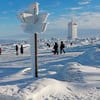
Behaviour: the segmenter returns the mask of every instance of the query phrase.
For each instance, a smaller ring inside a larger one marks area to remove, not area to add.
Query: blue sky
[[[39,2],[40,13],[46,12],[50,13],[50,16],[48,18],[49,23],[50,23],[47,28],[47,32],[46,30],[45,34],[39,34],[40,37],[55,37],[60,36],[68,38],[67,37],[67,25],[69,21],[70,21],[72,16],[74,16],[76,23],[77,21],[78,27],[78,36],[81,37],[85,37],[100,36],[100,1],[98,0],[1,0],[0,3],[0,38],[9,38],[11,39],[24,38],[28,37],[28,34],[23,32],[20,21],[17,18],[18,13],[22,11],[27,9],[30,4],[34,2]]]

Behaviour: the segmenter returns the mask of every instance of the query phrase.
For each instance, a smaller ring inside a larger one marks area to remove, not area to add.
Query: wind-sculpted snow
[[[24,53],[22,56],[19,52],[19,55],[16,55],[14,48],[14,44],[10,44],[12,45],[4,45],[2,46],[3,50],[3,52],[0,56],[0,100],[100,100],[100,50],[98,46],[99,45],[89,45],[91,44],[85,45],[77,45],[75,44],[74,46],[65,48],[66,52],[65,54],[53,55],[52,50],[52,48],[49,48],[42,44],[42,48],[41,45],[38,49],[38,78],[33,78],[32,75],[31,71],[30,54],[30,48],[29,44],[25,44],[24,47]]]
[[[92,65],[99,66],[100,64],[100,50],[94,47],[95,48],[91,47],[93,48],[89,48],[85,50],[83,54],[78,56],[77,58],[76,56],[76,60],[80,63],[87,65]]]

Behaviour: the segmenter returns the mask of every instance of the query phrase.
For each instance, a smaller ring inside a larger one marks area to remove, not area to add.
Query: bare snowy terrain
[[[100,45],[100,41],[93,44],[91,44],[86,42],[79,44],[75,44],[72,46],[68,46],[66,43],[66,47],[65,49],[66,53],[65,54],[53,55],[51,51],[52,51],[52,47],[50,48],[46,47],[45,45],[40,47],[39,46],[38,53],[38,78],[32,78],[31,68],[30,53],[30,46],[27,44],[24,45],[24,53],[23,55],[19,54],[18,57],[15,53],[15,51],[14,44],[6,45],[2,45],[3,50],[2,54],[0,56],[0,100],[100,100],[100,49],[98,46],[99,43]]]

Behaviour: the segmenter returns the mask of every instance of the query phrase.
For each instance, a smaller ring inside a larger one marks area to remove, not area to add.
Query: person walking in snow
[[[23,45],[21,45],[20,49],[20,53],[23,54]]]
[[[1,46],[0,49],[0,56],[2,52]]]
[[[65,53],[64,47],[65,49],[65,43],[64,45],[63,41],[61,41],[60,48],[60,54],[62,54],[62,52]]]
[[[53,51],[54,55],[57,54],[58,56],[58,43],[56,41],[53,48],[55,50]]]
[[[18,55],[18,45],[15,46],[16,50],[16,55]]]

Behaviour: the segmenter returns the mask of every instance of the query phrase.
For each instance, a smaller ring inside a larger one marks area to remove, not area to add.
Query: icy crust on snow
[[[42,100],[60,98],[60,96],[63,96],[70,93],[70,91],[66,88],[65,87],[62,83],[54,79],[42,78],[44,79],[41,79],[37,81],[36,82],[31,84],[24,89],[21,94],[25,100],[31,100],[29,99],[36,100]],[[26,94],[27,91],[31,91],[27,93]],[[59,97],[56,97],[57,96]]]
[[[89,66],[85,66],[75,62],[71,62],[67,64],[66,67],[63,72],[65,74],[61,74],[63,75],[62,78],[63,76],[63,80],[70,82],[83,83],[97,83],[95,82],[100,81],[100,77],[99,79],[100,73],[100,69],[95,67]]]
[[[9,85],[5,86],[0,86],[0,100],[21,100],[18,95],[19,87],[15,85],[10,86],[12,85]]]

